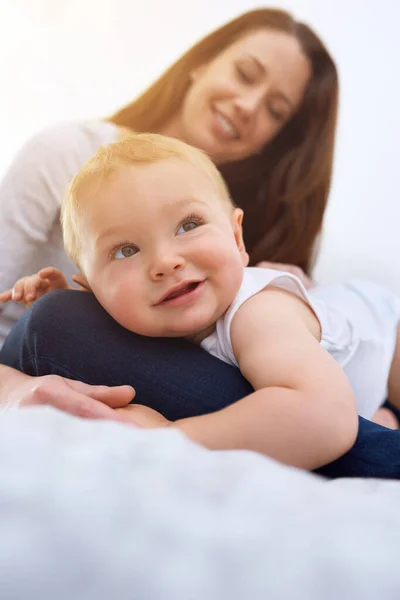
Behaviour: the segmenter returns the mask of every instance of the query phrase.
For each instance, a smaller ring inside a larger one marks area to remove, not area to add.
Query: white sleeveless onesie
[[[231,322],[236,312],[244,302],[270,285],[284,289],[298,296],[310,305],[319,320],[321,328],[321,344],[343,369],[349,380],[355,395],[359,414],[370,419],[386,398],[388,377],[396,342],[396,330],[400,320],[400,299],[382,285],[364,281],[355,281],[334,286],[318,286],[307,292],[298,278],[291,274],[274,270],[251,267],[245,269],[242,284],[236,297],[227,311],[217,322],[214,332],[200,343],[203,348],[220,359],[232,365],[238,366],[232,347],[230,332]]]

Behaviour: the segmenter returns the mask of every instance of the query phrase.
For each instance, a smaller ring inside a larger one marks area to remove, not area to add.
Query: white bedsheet
[[[83,421],[48,408],[32,408],[0,414],[0,599],[5,600],[161,600],[265,600],[269,599],[324,600],[400,599],[400,482],[365,480],[337,480],[332,483],[249,452],[210,452],[188,441],[182,434],[168,430],[136,430],[116,423]]]

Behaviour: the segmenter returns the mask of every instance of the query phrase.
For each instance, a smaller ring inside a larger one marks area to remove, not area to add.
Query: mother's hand
[[[40,405],[48,405],[73,415],[86,418],[122,421],[127,422],[126,418],[115,410],[127,406],[136,393],[131,386],[95,386],[54,375],[50,375],[39,377],[32,377],[1,365],[2,385],[0,395],[0,408],[19,408]]]
[[[303,284],[306,289],[309,289],[315,286],[315,282],[307,275],[304,272],[299,266],[281,263],[262,261],[255,266],[262,268],[266,268],[271,269],[288,272],[291,274],[296,276]]]

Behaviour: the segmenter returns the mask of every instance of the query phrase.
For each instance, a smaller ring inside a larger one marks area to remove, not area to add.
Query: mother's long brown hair
[[[191,83],[189,75],[197,67],[208,62],[239,38],[251,31],[267,28],[282,31],[296,37],[302,49],[312,64],[312,75],[300,107],[274,139],[267,144],[263,152],[238,162],[219,166],[234,202],[245,211],[244,236],[251,263],[266,260],[296,264],[308,272],[311,268],[315,243],[321,229],[331,181],[338,96],[338,79],[335,64],[323,44],[307,25],[297,22],[287,12],[274,9],[257,9],[246,13],[227,23],[198,42],[179,59],[152,85],[135,100],[109,118],[112,123],[138,131],[158,132],[179,110]]]

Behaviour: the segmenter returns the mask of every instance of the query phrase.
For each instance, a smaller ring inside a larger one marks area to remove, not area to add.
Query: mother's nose
[[[236,97],[234,101],[234,105],[237,112],[241,117],[245,119],[249,119],[259,108],[263,100],[264,95],[261,90],[250,90],[243,93]]]

